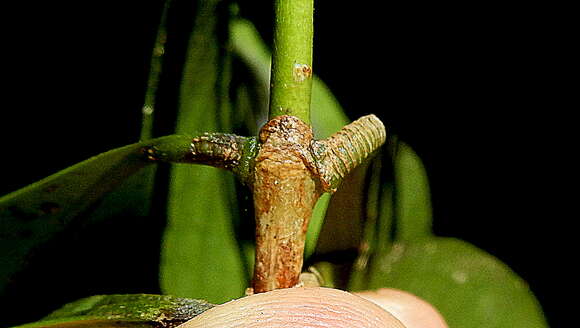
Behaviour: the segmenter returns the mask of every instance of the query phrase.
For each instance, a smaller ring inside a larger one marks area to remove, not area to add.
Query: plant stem
[[[269,119],[282,115],[291,115],[299,118],[306,123],[310,125],[310,109],[312,78],[313,17],[313,0],[275,0],[274,44],[273,49],[269,117]]]
[[[173,135],[157,138],[143,142],[143,146],[142,151],[146,156],[148,160],[157,162],[178,163],[201,164],[230,170],[244,183],[251,183],[253,176],[251,170],[257,151],[257,142],[256,138],[241,137],[232,134],[218,133],[205,133],[195,136]]]

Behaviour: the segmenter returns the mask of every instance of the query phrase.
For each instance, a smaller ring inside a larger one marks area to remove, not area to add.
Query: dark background
[[[550,36],[550,13],[535,5],[503,4],[373,4],[317,0],[315,15],[315,53],[314,70],[332,89],[352,120],[366,113],[378,114],[391,131],[414,147],[425,163],[431,183],[435,218],[434,227],[438,235],[458,237],[470,242],[501,259],[528,282],[542,304],[552,326],[559,326],[559,296],[569,283],[567,272],[559,257],[566,214],[562,209],[563,196],[553,182],[565,155],[556,148],[563,140],[557,133],[564,121],[553,110],[557,97],[551,72],[558,66],[554,61],[555,42]],[[3,103],[0,109],[0,137],[2,141],[0,180],[0,195],[9,192],[105,150],[134,142],[139,129],[138,115],[142,104],[148,60],[158,17],[160,3],[133,1],[48,2],[32,1],[2,4],[3,27]],[[271,7],[242,0],[240,14],[254,21],[266,39],[271,40]]]

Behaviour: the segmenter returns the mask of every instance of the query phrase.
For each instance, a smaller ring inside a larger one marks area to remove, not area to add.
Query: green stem
[[[291,115],[299,118],[306,123],[310,125],[310,110],[312,77],[313,14],[313,0],[275,0],[274,46],[273,48],[269,119],[282,115]]]
[[[178,163],[201,164],[230,170],[245,183],[251,183],[253,176],[251,170],[252,165],[257,152],[257,138],[242,137],[231,134],[219,133],[204,133],[196,136],[173,135],[162,137],[143,142],[143,147],[142,151],[149,160],[159,162]]]

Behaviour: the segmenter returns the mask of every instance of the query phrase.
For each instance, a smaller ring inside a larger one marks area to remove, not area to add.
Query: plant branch
[[[245,184],[250,184],[253,178],[253,171],[252,173],[253,162],[257,152],[257,138],[243,137],[231,134],[219,133],[204,133],[193,137],[180,135],[174,135],[153,139],[145,143],[142,149],[148,160],[159,162],[178,163],[201,164],[230,170],[240,178]]]
[[[269,114],[270,119],[283,115],[295,116],[310,125],[310,110],[312,79],[313,13],[313,0],[275,0],[275,9],[274,37]]]
[[[376,116],[371,114],[360,118],[344,127],[339,131],[326,139],[313,142],[312,147],[322,186],[325,191],[335,191],[338,186],[345,176],[357,166],[374,151],[380,147],[386,140],[386,130],[383,124]]]

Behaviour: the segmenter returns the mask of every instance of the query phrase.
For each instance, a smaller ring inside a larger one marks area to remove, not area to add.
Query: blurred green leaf
[[[384,183],[378,223],[369,221],[377,231],[371,245],[367,245],[369,254],[360,253],[353,270],[357,277],[351,281],[350,290],[362,290],[389,287],[408,291],[430,302],[440,311],[451,328],[487,327],[491,328],[526,327],[548,327],[540,306],[524,281],[499,260],[466,242],[451,238],[441,238],[433,236],[431,229],[432,216],[427,175],[419,157],[407,144],[395,141],[393,148],[393,168],[394,184]],[[390,240],[394,224],[395,240]]]
[[[430,193],[427,173],[418,155],[404,142],[398,142],[395,147],[394,169],[395,207],[395,214],[397,218],[397,238],[402,241],[413,241],[430,236],[432,233],[432,213]]]
[[[66,305],[37,322],[18,326],[18,328],[36,328],[45,327],[49,328],[68,327],[141,327],[145,328],[158,327],[175,327],[214,306],[204,301],[159,295],[135,294],[133,295],[101,295],[85,298]]]
[[[465,242],[450,238],[433,238],[411,243],[396,242],[389,253],[378,257],[376,265],[377,269],[365,288],[372,289],[387,287],[396,288],[408,291],[430,302],[440,311],[451,328],[487,327],[492,328],[516,328],[547,327],[540,306],[524,281],[499,260],[479,249]]]
[[[325,83],[316,76],[314,76],[313,81],[311,103],[311,119],[315,137],[318,139],[324,139],[337,132],[350,122],[339,103]]]
[[[96,156],[57,173],[24,188],[0,198],[0,256],[1,260],[0,269],[0,291],[9,283],[11,275],[20,270],[25,264],[25,259],[32,250],[45,242],[68,226],[80,214],[86,211],[104,196],[140,169],[146,166],[149,162],[145,161],[141,150],[144,144],[132,144]]]
[[[236,240],[233,227],[235,203],[232,197],[234,178],[232,174],[210,167],[191,165],[175,165],[171,168],[168,199],[168,222],[163,241],[160,273],[161,286],[164,293],[185,297],[202,298],[212,302],[221,303],[241,296],[248,285],[248,278],[241,259],[241,250]],[[219,1],[199,1],[193,29],[189,41],[180,89],[178,114],[176,128],[176,133],[213,132],[229,132],[227,127],[223,126],[222,106],[228,106],[224,88],[229,82],[222,80],[228,78],[220,53],[220,42],[216,32],[218,16],[216,12]]]

